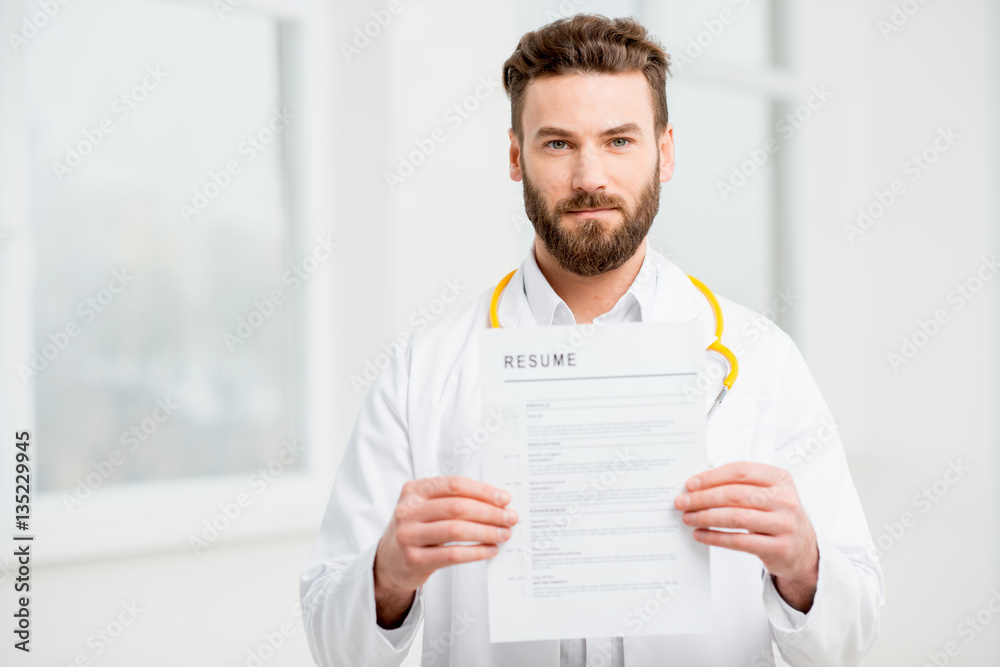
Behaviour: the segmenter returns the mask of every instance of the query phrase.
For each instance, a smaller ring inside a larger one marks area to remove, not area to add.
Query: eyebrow
[[[629,122],[603,131],[600,136],[608,136],[629,133],[641,135],[641,129],[639,125],[633,122]],[[574,136],[572,132],[564,129],[552,126],[545,126],[536,131],[535,135],[535,139],[551,136],[563,138],[570,138]]]

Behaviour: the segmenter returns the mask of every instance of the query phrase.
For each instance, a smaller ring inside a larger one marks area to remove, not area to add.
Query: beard
[[[659,206],[660,185],[658,164],[656,165],[646,185],[639,193],[634,208],[630,210],[622,197],[601,192],[582,192],[556,203],[553,210],[549,210],[541,193],[532,184],[526,169],[522,168],[523,192],[526,213],[543,244],[565,270],[584,277],[599,275],[617,269],[633,256],[648,233]],[[625,219],[615,227],[611,221],[587,218],[570,223],[567,228],[559,224],[567,211],[597,208],[614,208],[620,211]]]

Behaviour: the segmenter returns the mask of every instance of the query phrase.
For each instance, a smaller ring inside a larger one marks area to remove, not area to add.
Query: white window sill
[[[97,489],[92,496],[68,512],[59,493],[40,494],[33,502],[29,534],[34,536],[33,559],[36,564],[47,565],[166,552],[186,552],[194,558],[227,545],[316,532],[329,498],[330,483],[309,475],[288,473],[263,487],[250,484],[246,476],[115,486]],[[205,521],[222,527],[217,536],[206,530]],[[243,508],[236,504],[237,494],[243,494]],[[193,537],[201,541],[196,548],[191,542]],[[231,519],[219,506],[227,506]]]

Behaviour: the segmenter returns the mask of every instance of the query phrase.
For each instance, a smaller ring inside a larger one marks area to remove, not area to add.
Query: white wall
[[[312,544],[309,537],[229,547],[218,544],[196,558],[184,552],[35,569],[32,575],[34,627],[30,661],[14,655],[14,665],[71,665],[81,654],[94,665],[169,667],[177,665],[252,666],[251,651],[269,667],[288,667],[312,664],[299,616],[294,612],[298,597],[296,577]],[[97,631],[117,634],[116,621],[132,622],[110,645],[104,645]],[[119,615],[134,603],[139,613]],[[270,644],[280,647],[269,657]]]
[[[801,40],[804,72],[810,82],[826,84],[837,95],[803,132],[803,155],[804,328],[802,340],[808,362],[837,419],[874,538],[889,546],[881,560],[888,588],[880,638],[865,665],[919,665],[954,640],[961,652],[947,664],[968,665],[996,664],[1000,651],[1000,622],[995,622],[967,643],[955,626],[985,605],[1000,582],[998,569],[997,424],[997,281],[991,281],[960,312],[946,297],[955,284],[973,276],[983,257],[996,253],[995,167],[997,95],[995,39],[998,12],[988,1],[927,2],[899,30],[883,40],[876,23],[891,16],[893,2],[856,0],[836,3],[804,2]],[[906,192],[863,234],[850,243],[842,226],[857,219],[857,210],[897,178],[906,182]],[[950,320],[911,361],[893,371],[886,357],[940,308]],[[932,145],[938,128],[952,127],[961,137],[914,183],[903,171],[907,159]],[[971,468],[925,512],[912,498],[944,475],[953,459]],[[916,521],[897,540],[886,528],[909,511]]]

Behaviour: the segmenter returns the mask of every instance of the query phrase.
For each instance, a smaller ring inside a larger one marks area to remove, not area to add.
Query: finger
[[[449,542],[474,542],[486,544],[498,544],[509,539],[511,532],[510,528],[494,526],[459,520],[445,520],[416,524],[411,528],[401,528],[399,532],[400,538],[406,541],[410,546],[439,546]]]
[[[713,546],[751,553],[766,561],[770,559],[776,550],[776,539],[771,536],[748,533],[735,533],[699,528],[694,531],[694,536],[697,541]]]
[[[440,497],[424,501],[421,506],[413,516],[417,521],[430,522],[452,519],[459,519],[497,526],[509,526],[517,523],[518,514],[515,510],[502,508],[476,499],[463,497]]]
[[[788,471],[767,464],[744,461],[738,461],[725,464],[698,474],[688,479],[686,483],[686,490],[693,491],[734,483],[763,486],[769,486],[783,483],[789,480],[791,476]]]
[[[417,493],[426,498],[450,496],[459,496],[473,498],[502,507],[510,501],[510,495],[502,489],[467,477],[457,476],[437,476],[423,479],[408,483],[413,485]]]
[[[497,554],[499,547],[495,545],[453,545],[449,546],[435,546],[416,549],[412,557],[415,564],[422,567],[436,570],[449,565],[487,559]]]
[[[743,507],[752,509],[769,510],[775,507],[774,499],[777,494],[775,487],[765,487],[742,484],[729,484],[680,495],[675,498],[675,507],[680,510],[691,511],[722,507]]]
[[[786,524],[777,513],[744,508],[717,508],[698,511],[687,512],[683,513],[683,520],[686,525],[698,528],[707,528],[711,527],[737,529],[745,529],[752,533],[776,536],[788,532]]]

